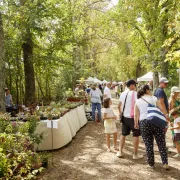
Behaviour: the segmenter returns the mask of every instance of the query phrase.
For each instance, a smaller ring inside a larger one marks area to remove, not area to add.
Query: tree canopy
[[[2,98],[4,95],[4,82],[11,92],[15,103],[20,104],[24,103],[28,104],[31,101],[43,99],[48,101],[54,98],[62,98],[66,88],[74,88],[77,79],[84,77],[93,76],[111,81],[124,81],[130,78],[136,78],[149,71],[154,71],[156,85],[158,78],[157,72],[169,78],[173,84],[177,84],[177,75],[176,71],[180,63],[179,59],[180,51],[179,45],[180,33],[180,15],[179,11],[180,3],[178,0],[156,0],[152,1],[136,0],[119,0],[118,4],[110,8],[108,0],[68,0],[64,1],[50,0],[6,0],[1,3],[0,12],[0,52],[1,69],[2,75],[0,80]]]

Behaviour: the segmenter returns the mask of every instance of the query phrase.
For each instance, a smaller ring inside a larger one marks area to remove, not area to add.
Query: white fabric
[[[53,149],[59,149],[59,148],[64,146],[69,143],[72,139],[71,131],[70,130],[69,125],[66,119],[62,117],[58,121],[58,129],[52,129],[53,137]],[[39,146],[38,145],[38,150],[51,150],[52,148],[52,139],[51,128],[47,128],[47,121],[40,121],[39,125],[37,126],[36,133],[43,133],[43,139]]]
[[[80,129],[80,125],[81,127],[87,123],[87,119],[85,115],[84,106],[85,105],[83,105],[79,107],[73,110],[72,110],[59,119],[54,121],[58,121],[58,129],[52,129],[53,131],[53,149],[58,149],[64,146],[69,143],[76,134],[76,132]],[[47,120],[43,121],[40,121],[38,127],[37,125],[36,133],[39,133],[37,134],[43,133],[43,139],[38,148],[39,151],[46,150],[51,150],[52,148],[52,143],[51,128],[47,128]]]
[[[110,98],[111,99],[112,98],[110,89],[106,86],[104,90],[104,95],[106,95],[106,98]]]
[[[180,122],[180,117],[179,117],[175,119],[174,122],[174,127],[178,127],[178,122]],[[180,129],[174,129],[174,133],[180,133]]]
[[[66,119],[69,125],[69,126],[71,133],[71,134],[73,138],[76,134],[76,129],[73,121],[72,118],[69,113],[66,114],[62,117],[65,119]]]
[[[118,86],[115,86],[115,91],[117,94],[118,90]]]
[[[107,119],[104,121],[105,133],[111,134],[117,132],[116,123],[115,125],[115,120],[113,119]],[[106,117],[110,118],[115,116],[115,114],[114,114],[112,109],[110,108],[104,108],[104,113],[106,113]]]
[[[80,127],[83,127],[87,122],[86,113],[85,115],[84,105],[81,105],[83,106],[78,106],[80,107],[76,108],[76,113],[77,113],[80,124]]]
[[[101,103],[101,98],[102,94],[99,88],[94,89],[96,90],[91,89],[90,94],[91,98],[91,102],[96,103]]]
[[[142,98],[140,98],[136,100],[136,104],[140,112],[140,116],[139,120],[142,120],[147,118],[147,113],[148,103],[155,105],[156,105],[157,99],[155,96],[146,95],[142,96],[143,99],[140,99]],[[148,102],[146,102],[143,100],[144,98],[146,101]]]
[[[76,130],[76,132],[80,129],[80,125],[79,118],[77,115],[76,110],[73,109],[73,111],[72,109],[69,113],[71,117]]]
[[[126,96],[127,95],[126,103],[123,115],[125,116],[123,117],[132,118],[130,114],[131,114],[132,99],[133,91],[129,91],[129,89],[127,89],[127,90],[121,93],[120,98],[120,102],[122,103],[121,108],[121,112],[123,109]],[[134,96],[135,96],[134,100],[136,101],[137,97],[137,93],[135,90]],[[128,96],[127,94],[128,92]]]
[[[153,72],[148,72],[147,74],[143,75],[143,76],[138,78],[137,80],[138,82],[141,81],[149,81],[153,80]]]

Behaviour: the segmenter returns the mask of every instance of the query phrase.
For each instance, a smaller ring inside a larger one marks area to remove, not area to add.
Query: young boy
[[[174,126],[169,130],[173,130],[172,131],[174,130],[174,134],[173,140],[177,150],[177,154],[174,156],[172,157],[176,158],[180,158],[180,117],[178,117],[178,113],[179,114],[177,110],[172,110],[170,113],[174,120]]]

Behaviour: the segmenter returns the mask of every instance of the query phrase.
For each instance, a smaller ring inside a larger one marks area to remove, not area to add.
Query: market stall
[[[148,72],[148,73],[142,76],[137,79],[138,82],[143,81],[149,81],[153,80],[153,72]]]
[[[52,130],[53,134],[53,149],[58,149],[64,146],[69,143],[76,134],[77,131],[87,123],[87,119],[85,115],[84,106],[85,105],[82,105],[72,110],[67,113],[62,117],[60,119],[54,120],[52,121],[57,121],[58,125],[58,127],[57,129],[53,128]],[[37,128],[36,132],[40,134],[41,133],[43,133],[43,139],[41,143],[38,147],[39,152],[40,151],[45,150],[51,150],[52,148],[52,138],[51,129],[49,128],[47,128],[47,120],[43,120],[42,122],[41,120]]]

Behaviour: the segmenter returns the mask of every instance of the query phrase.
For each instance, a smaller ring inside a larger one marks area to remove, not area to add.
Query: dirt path
[[[171,171],[166,171],[162,168],[159,154],[155,146],[155,150],[156,168],[153,170],[148,168],[146,161],[146,157],[144,155],[144,159],[136,161],[132,159],[133,146],[131,141],[132,137],[130,135],[127,139],[125,150],[124,149],[125,155],[124,159],[120,159],[115,156],[116,152],[114,151],[110,152],[106,152],[106,148],[104,130],[103,124],[98,124],[93,122],[89,122],[86,126],[81,129],[73,139],[71,143],[61,149],[54,152],[54,167],[51,166],[40,175],[37,179],[44,180],[104,180],[104,179],[111,180],[148,180],[152,179],[161,180],[180,180],[180,160],[173,159],[172,157],[175,153],[175,150],[172,146],[170,131],[168,134],[167,143],[171,152],[169,155],[169,164],[171,168]],[[139,150],[141,154],[145,155],[145,148],[143,143],[141,142]],[[114,100],[113,105],[115,111],[117,114],[117,105],[118,101]],[[120,125],[117,121],[118,132],[120,132]]]

